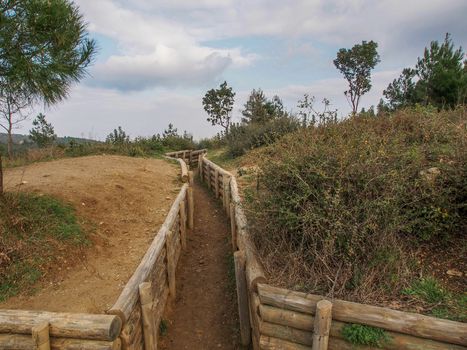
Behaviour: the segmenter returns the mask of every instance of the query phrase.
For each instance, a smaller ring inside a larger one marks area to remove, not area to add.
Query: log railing
[[[241,338],[244,346],[252,342],[253,349],[316,350],[370,350],[379,348],[350,343],[344,339],[342,329],[348,324],[358,324],[382,328],[387,336],[380,348],[391,350],[467,350],[467,324],[412,313],[396,311],[392,309],[337,300],[328,300],[324,296],[301,293],[279,288],[269,285],[255,247],[249,234],[247,221],[241,205],[241,199],[236,179],[233,175],[206,158],[204,153],[199,156],[198,167],[199,176],[222,202],[231,223],[232,244],[234,255]]]
[[[208,153],[206,149],[202,149],[200,150],[184,150],[173,152],[166,153],[165,155],[169,157],[178,159],[179,158],[181,159],[188,165],[192,168],[196,168],[198,165],[199,154],[200,155]]]
[[[191,173],[183,160],[179,160],[181,167],[181,176],[184,183],[171,207],[167,216],[141,261],[108,314],[87,314],[16,310],[0,310],[0,350],[28,350],[32,349],[49,350],[117,350],[121,349],[148,350],[157,349],[157,338],[159,326],[169,294],[175,295],[175,271],[182,250],[186,245],[187,228],[193,228],[194,205]]]
[[[134,273],[124,288],[117,301],[107,313],[120,316],[123,322],[123,326],[120,335],[122,349],[143,350],[156,349],[158,332],[169,294],[174,299],[176,291],[175,273],[181,252],[186,246],[186,239],[187,229],[192,227],[194,209],[193,204],[192,173],[188,171],[188,167],[182,159],[178,159],[181,166],[181,177],[185,183],[182,187],[169,212],[163,224],[160,228],[153,241]]]

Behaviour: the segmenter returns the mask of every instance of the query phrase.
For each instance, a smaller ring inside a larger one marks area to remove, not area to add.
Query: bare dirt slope
[[[238,321],[235,288],[235,282],[233,272],[232,250],[230,240],[230,227],[222,208],[204,186],[195,183],[195,214],[194,229],[189,233],[187,249],[182,256],[178,266],[176,285],[177,289],[177,298],[169,303],[165,316],[167,324],[167,334],[161,338],[162,342],[160,348],[174,350],[194,349],[199,350],[226,349],[239,349]]]
[[[162,160],[133,158],[117,156],[91,156],[38,163],[24,167],[6,169],[5,183],[7,191],[29,191],[50,194],[71,203],[77,210],[78,216],[94,226],[90,238],[93,243],[90,247],[81,249],[57,266],[52,267],[39,285],[35,294],[31,296],[20,295],[0,304],[0,308],[38,309],[56,311],[102,313],[113,304],[136,267],[163,221],[180,187],[177,178],[179,171],[178,165],[174,165]]]

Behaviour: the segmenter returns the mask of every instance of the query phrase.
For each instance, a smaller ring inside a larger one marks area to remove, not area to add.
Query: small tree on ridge
[[[225,80],[218,89],[212,89],[207,92],[204,97],[202,102],[204,109],[208,114],[207,122],[208,120],[213,125],[219,125],[224,128],[225,134],[228,134],[231,122],[231,113],[233,108],[235,93],[232,89],[233,88],[228,86]]]
[[[362,40],[362,44],[356,44],[350,49],[341,48],[337,53],[337,57],[333,62],[336,67],[344,76],[348,83],[349,87],[344,93],[352,109],[353,116],[357,113],[360,100],[362,95],[363,95],[371,89],[371,70],[380,62],[380,58],[377,49],[378,44],[373,41],[367,42]]]

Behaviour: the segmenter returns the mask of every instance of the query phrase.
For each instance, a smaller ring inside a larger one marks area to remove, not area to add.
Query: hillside
[[[72,137],[68,136],[62,137],[57,137],[56,144],[67,144],[71,141],[78,143],[95,143],[100,141],[83,138]],[[33,145],[28,135],[18,134],[12,134],[13,143],[16,145]],[[8,140],[8,135],[5,133],[0,133],[0,144],[7,144]]]
[[[114,303],[121,290],[130,277],[163,221],[180,186],[177,180],[178,169],[176,165],[158,159],[140,159],[118,156],[92,156],[37,163],[5,170],[5,182],[8,200],[0,203],[0,308],[20,308],[34,310],[103,313]],[[62,221],[55,227],[50,214]],[[43,223],[43,217],[50,219]]]
[[[243,186],[247,212],[253,227],[254,236],[265,266],[275,283],[284,287],[359,302],[387,306],[465,321],[467,279],[467,244],[465,239],[467,232],[467,185],[465,175],[467,171],[467,121],[465,109],[441,112],[427,108],[415,108],[380,117],[359,116],[339,122],[299,130],[284,137],[272,145],[247,152],[245,156],[230,162],[218,155],[214,158],[237,169],[237,174]]]

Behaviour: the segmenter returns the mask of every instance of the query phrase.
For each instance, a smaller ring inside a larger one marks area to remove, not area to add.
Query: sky
[[[297,102],[306,93],[316,97],[318,109],[322,98],[327,97],[343,118],[351,110],[343,93],[347,83],[332,64],[339,48],[350,48],[363,40],[377,42],[381,61],[372,73],[372,90],[362,97],[361,108],[377,104],[385,88],[406,67],[413,66],[432,40],[442,41],[446,32],[451,33],[456,46],[467,47],[467,0],[285,0],[75,0],[88,25],[89,36],[97,41],[98,53],[87,77],[72,88],[68,99],[52,107],[38,106],[31,113],[31,118],[41,111],[53,125],[57,135],[83,137],[101,140],[119,125],[132,137],[149,136],[162,132],[170,122],[182,133],[185,129],[197,139],[215,135],[220,129],[207,122],[201,99],[208,89],[217,88],[225,79],[236,93],[233,119],[238,122],[243,107],[252,89],[261,88],[270,99],[276,94],[282,99],[288,111],[296,111]],[[27,121],[15,132],[27,133],[31,126],[31,121]]]

